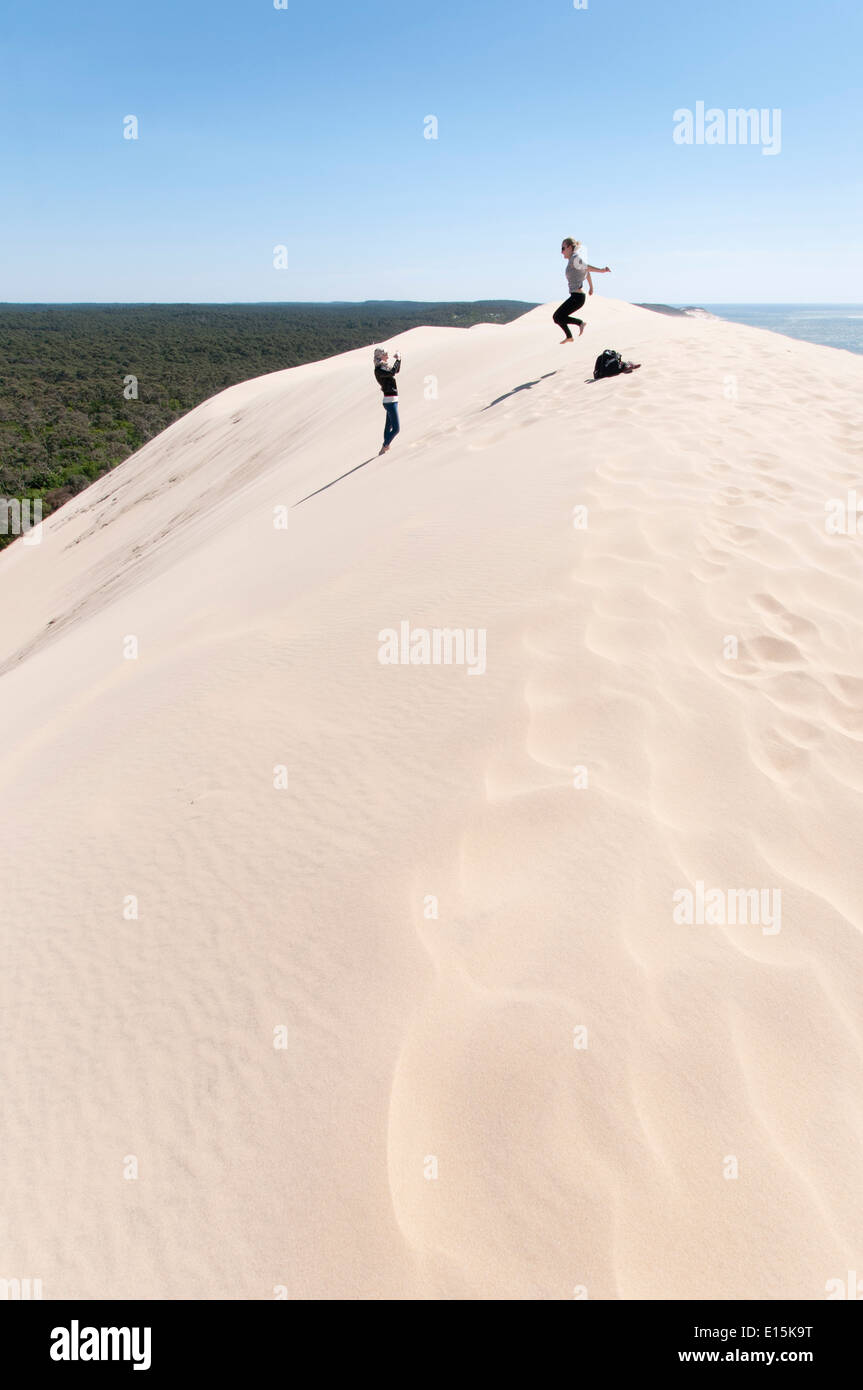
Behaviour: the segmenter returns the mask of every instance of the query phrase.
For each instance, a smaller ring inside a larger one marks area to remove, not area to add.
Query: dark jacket
[[[398,397],[398,390],[395,378],[400,368],[400,360],[396,360],[392,366],[375,365],[374,375],[383,392],[384,396]]]

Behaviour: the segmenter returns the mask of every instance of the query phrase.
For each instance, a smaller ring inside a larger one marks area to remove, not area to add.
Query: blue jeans
[[[388,447],[400,430],[400,426],[398,412],[398,402],[384,403],[384,407],[386,414],[383,445]]]

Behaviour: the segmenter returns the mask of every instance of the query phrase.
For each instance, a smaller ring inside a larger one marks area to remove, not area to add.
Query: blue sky
[[[269,0],[45,1],[7,9],[0,46],[0,149],[2,192],[0,299],[18,301],[188,301],[518,298],[539,301],[562,298],[561,236],[584,240],[592,262],[613,267],[596,287],[615,298],[673,302],[863,302],[863,9],[858,0],[700,0],[588,0],[584,10],[567,0],[293,0],[281,11]],[[674,111],[707,107],[781,110],[781,151],[767,156],[760,145],[675,144]],[[123,119],[138,117],[139,139],[123,139]],[[272,266],[275,246],[287,246],[287,270]],[[437,117],[438,139],[423,138],[427,116]]]

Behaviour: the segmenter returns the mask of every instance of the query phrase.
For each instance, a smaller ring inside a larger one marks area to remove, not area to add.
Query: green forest
[[[0,305],[0,498],[40,499],[46,516],[204,400],[238,382],[375,343],[420,325],[468,326],[480,322],[509,322],[535,306],[517,301],[442,303],[371,301],[359,304],[126,305]],[[0,547],[15,538],[0,534]]]

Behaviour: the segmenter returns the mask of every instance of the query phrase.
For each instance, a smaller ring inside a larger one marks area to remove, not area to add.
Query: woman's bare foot
[[[379,453],[379,457],[389,451],[389,445],[385,445],[381,447]]]
[[[561,340],[561,345],[566,345],[571,343],[574,341],[571,337]]]
[[[579,338],[585,330],[586,324],[582,323],[579,326]]]

